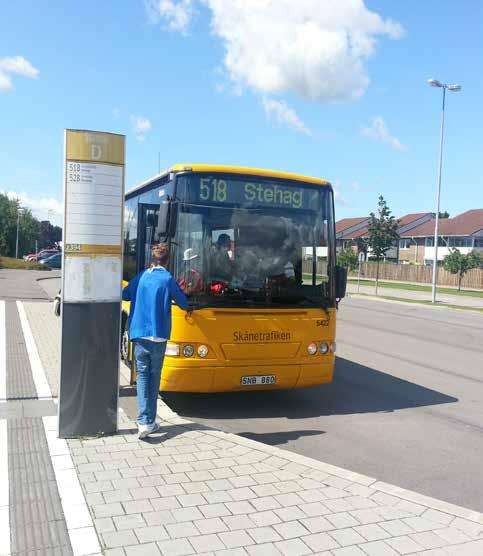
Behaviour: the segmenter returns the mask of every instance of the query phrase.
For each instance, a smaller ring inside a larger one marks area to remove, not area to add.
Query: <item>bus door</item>
[[[137,257],[137,268],[139,272],[148,267],[151,261],[151,246],[160,240],[158,231],[157,231],[159,211],[159,205],[151,204],[139,204],[138,214]]]

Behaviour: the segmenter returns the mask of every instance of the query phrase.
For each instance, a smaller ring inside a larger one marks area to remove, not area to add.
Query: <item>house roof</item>
[[[368,219],[368,217],[356,217],[352,218],[345,218],[338,221],[337,221],[335,225],[336,229],[336,233],[339,233],[346,229],[352,228],[352,227],[357,225]]]
[[[474,209],[465,212],[452,218],[442,219],[439,220],[439,235],[454,236],[469,236],[475,234],[483,229],[483,209]],[[434,219],[429,221],[408,231],[404,234],[401,234],[401,237],[425,237],[434,235]]]
[[[402,227],[412,223],[424,217],[431,215],[433,213],[427,212],[423,212],[419,213],[411,213],[404,216],[398,219],[399,223],[399,227]]]

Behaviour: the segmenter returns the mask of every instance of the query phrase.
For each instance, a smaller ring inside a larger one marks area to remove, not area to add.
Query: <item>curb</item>
[[[209,435],[218,437],[234,443],[269,455],[278,463],[282,463],[284,468],[288,465],[292,467],[297,466],[299,473],[304,473],[305,470],[326,473],[360,485],[361,489],[368,488],[374,492],[371,496],[378,493],[385,496],[396,498],[398,502],[405,502],[414,505],[414,512],[422,514],[426,512],[448,514],[456,519],[460,518],[474,523],[483,526],[483,513],[472,510],[443,501],[412,491],[380,481],[376,479],[305,456],[284,450],[278,447],[267,445],[257,441],[195,423],[180,417],[158,397],[157,408],[157,414],[163,420],[171,424],[189,429],[191,425],[195,425]],[[431,518],[435,521],[439,520],[437,514]]]
[[[441,310],[442,309],[464,312],[472,312],[481,314],[483,310],[483,307],[457,306],[450,306],[442,304],[430,305],[418,300],[399,298],[402,300],[388,299],[382,296],[379,296],[368,294],[355,293],[349,292],[348,297],[374,300],[382,302],[405,305],[415,305],[428,308]]]

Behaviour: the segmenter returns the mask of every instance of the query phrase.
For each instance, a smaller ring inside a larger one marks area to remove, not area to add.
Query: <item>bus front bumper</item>
[[[160,388],[163,391],[203,393],[254,390],[278,390],[309,387],[331,382],[333,377],[334,365],[334,358],[329,358],[325,361],[312,364],[239,366],[188,368],[170,366],[165,359]],[[275,376],[276,384],[262,385],[242,385],[242,378],[246,376]]]

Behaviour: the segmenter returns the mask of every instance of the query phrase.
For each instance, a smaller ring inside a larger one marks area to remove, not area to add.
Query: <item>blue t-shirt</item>
[[[170,273],[162,267],[154,267],[138,274],[123,290],[122,300],[131,301],[131,305],[128,325],[129,329],[129,336],[131,340],[146,337],[155,337],[169,339],[171,334],[171,311],[172,299],[181,308],[185,310],[188,308],[188,300]]]

